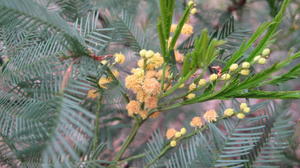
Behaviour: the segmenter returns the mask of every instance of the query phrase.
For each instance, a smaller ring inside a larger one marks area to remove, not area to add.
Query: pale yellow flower
[[[146,94],[151,95],[156,95],[160,93],[160,83],[154,78],[146,78],[144,82],[143,89],[144,90]]]
[[[231,77],[231,75],[227,73],[225,75],[224,73],[221,77],[221,80],[229,80]]]
[[[242,64],[242,68],[246,69],[250,68],[250,63],[248,62],[243,62]]]
[[[258,64],[266,64],[266,59],[265,58],[261,58],[258,60]]]
[[[181,132],[176,132],[175,134],[175,138],[177,138],[181,137]]]
[[[209,77],[210,81],[214,81],[218,79],[218,75],[216,74],[211,74]]]
[[[142,119],[146,119],[148,115],[148,112],[145,110],[141,110],[141,112],[140,110],[138,114],[141,116]]]
[[[125,87],[132,90],[135,94],[136,93],[142,89],[141,82],[140,78],[135,75],[130,75],[126,77],[125,80]]]
[[[154,55],[154,52],[152,50],[148,50],[145,55],[145,57],[149,59],[150,58]]]
[[[195,89],[197,88],[195,87],[197,87],[195,83],[193,83],[189,85],[189,91],[191,91]]]
[[[173,139],[170,143],[171,148],[172,147],[175,147],[177,144],[178,143],[174,140]]]
[[[254,61],[256,62],[261,58],[263,58],[259,55],[254,57]]]
[[[140,87],[138,91],[137,89],[136,95],[136,99],[141,102],[144,102],[146,97],[146,93],[142,90],[142,87]]]
[[[245,114],[243,113],[238,113],[236,116],[238,117],[236,118],[243,119],[245,118]]]
[[[262,53],[262,56],[268,56],[270,54],[271,50],[269,48],[265,48]]]
[[[206,120],[204,121],[210,122],[217,121],[218,115],[216,111],[214,110],[209,110],[205,112],[203,116],[203,118]]]
[[[246,76],[250,74],[250,70],[248,69],[242,69],[240,72],[241,75]]]
[[[241,103],[240,105],[240,109],[243,110],[249,106],[245,103]]]
[[[238,64],[232,64],[229,69],[231,71],[236,71],[234,70],[238,69]]]
[[[248,113],[249,113],[251,109],[248,107],[247,107],[243,109],[243,112]]]
[[[147,50],[143,49],[139,52],[139,53],[141,57],[145,57],[147,52]]]
[[[187,131],[186,128],[181,128],[180,132],[182,136],[183,135],[186,134]]]
[[[228,117],[232,116],[234,113],[234,109],[230,108],[229,108],[224,111],[224,115]]]
[[[196,94],[192,93],[191,93],[186,96],[188,99],[192,99],[196,97]]]
[[[137,114],[141,111],[141,106],[140,102],[133,100],[132,100],[127,104],[126,108],[128,112],[129,117],[130,116],[134,116],[132,115]]]
[[[158,104],[158,98],[155,96],[147,96],[145,99],[145,107],[151,109],[156,108]]]
[[[177,129],[171,128],[167,130],[166,135],[167,139],[170,139],[174,137],[177,131],[175,130]]]
[[[197,127],[201,128],[204,124],[201,118],[199,117],[193,117],[193,118],[190,123],[190,126],[193,127]]]
[[[206,85],[207,82],[206,79],[200,79],[198,83],[198,84],[200,87]]]
[[[191,14],[196,14],[197,13],[197,9],[196,8],[192,8],[194,9],[191,9]]]
[[[125,56],[121,53],[116,53],[115,55],[114,53],[115,61],[115,62],[119,64],[123,64],[125,61]]]

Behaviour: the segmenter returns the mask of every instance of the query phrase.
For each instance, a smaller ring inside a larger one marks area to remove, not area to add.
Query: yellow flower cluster
[[[180,131],[175,130],[177,129],[171,128],[167,130],[166,135],[166,136],[168,140],[171,139],[173,139],[170,142],[170,146],[173,147],[175,147],[177,145],[177,141],[175,141],[179,139],[177,138],[179,138],[183,135],[186,134],[187,131],[186,128],[181,128]]]
[[[164,62],[163,58],[159,53],[155,53],[151,50],[141,50],[139,54],[140,54],[141,58],[138,62],[138,68],[132,69],[131,72],[132,74],[127,76],[125,79],[125,87],[133,91],[136,95],[136,100],[132,101],[134,102],[133,107],[130,102],[127,106],[128,114],[129,116],[133,116],[134,114],[139,115],[144,119],[148,117],[147,111],[156,108],[158,104],[158,95],[161,90],[161,85],[159,81],[162,76],[162,70],[159,70]],[[159,112],[155,112],[149,117],[157,117],[159,114]],[[166,76],[170,75],[167,69],[165,75]],[[139,108],[134,107],[139,105]],[[136,110],[134,113],[132,109]],[[143,104],[143,109],[142,107]]]
[[[236,112],[233,110],[235,109],[229,108],[224,111],[224,116],[226,117],[230,117],[234,115],[235,114],[237,118],[242,119],[246,118],[245,113],[249,113],[251,109],[250,109],[246,103],[241,103],[240,106],[240,110],[242,111]]]
[[[204,124],[201,118],[202,117],[193,117],[193,118],[190,123],[191,128],[192,127],[196,127],[201,128]]]
[[[271,52],[272,51],[268,48],[267,48],[263,50],[261,54],[262,55],[259,55],[254,58],[254,62],[257,62],[259,64],[266,64],[267,59],[268,59]]]
[[[107,88],[107,86],[105,86],[113,81],[113,78],[111,77],[101,77],[98,82],[98,85],[102,88],[108,89]],[[112,69],[112,73],[117,79],[119,76],[119,72],[118,71],[114,69],[113,71]]]

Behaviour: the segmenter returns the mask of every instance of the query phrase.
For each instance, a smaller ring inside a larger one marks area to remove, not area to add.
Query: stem
[[[101,108],[102,94],[100,94],[99,98],[99,102],[97,104],[96,109],[96,113],[95,128],[95,133],[94,133],[95,135],[93,141],[93,151],[95,151],[96,150],[99,143],[100,127],[100,112]]]
[[[164,147],[164,148],[157,157],[146,165],[145,168],[148,168],[152,165],[158,160],[171,148],[172,148],[172,147],[168,145]]]
[[[119,161],[124,153],[125,153],[126,150],[133,140],[137,133],[139,129],[143,122],[143,121],[136,119],[136,121],[132,129],[131,130],[131,131],[123,144],[120,151],[117,153],[115,158],[114,161]]]

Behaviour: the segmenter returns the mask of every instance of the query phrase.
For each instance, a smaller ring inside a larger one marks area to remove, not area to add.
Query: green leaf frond
[[[138,52],[142,49],[146,48],[147,49],[150,47],[148,39],[144,36],[144,32],[138,27],[136,25],[134,17],[130,15],[127,11],[123,10],[119,16],[116,12],[113,12],[115,17],[116,18],[111,21],[112,26],[115,28],[116,36],[116,41],[126,46],[131,48],[133,51]]]
[[[88,48],[91,48],[95,54],[100,54],[109,44],[109,43],[112,39],[112,33],[114,29],[115,28],[100,28],[98,19],[99,17],[99,11],[93,11],[88,13],[85,17],[78,18],[75,22],[74,27],[76,29],[78,29],[79,33],[84,39]]]
[[[57,6],[58,5],[60,8],[60,13],[62,16],[62,17],[71,21],[75,21],[76,19],[84,16],[88,14],[88,12],[92,9],[93,5],[92,1],[90,0],[53,0]]]
[[[36,29],[45,28],[56,33],[61,33],[62,35],[69,44],[74,47],[74,50],[77,46],[77,50],[82,52],[82,48],[78,48],[78,46],[82,46],[84,43],[82,39],[76,31],[70,27],[68,23],[65,21],[58,15],[56,13],[50,12],[45,8],[31,0],[26,1],[10,0],[4,0],[0,2],[0,7],[1,11],[0,15],[1,17],[0,24],[4,25],[9,23],[14,20],[18,20],[18,26],[24,29],[28,29],[32,30]]]

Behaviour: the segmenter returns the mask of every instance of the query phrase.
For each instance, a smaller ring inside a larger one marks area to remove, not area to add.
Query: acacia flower
[[[92,89],[88,91],[87,98],[94,99],[98,97],[99,95],[100,94],[96,91],[98,90]]]
[[[114,53],[115,61],[115,62],[119,64],[123,64],[125,61],[125,56],[121,53],[116,53],[115,55]]]
[[[254,62],[257,62],[261,57],[262,59],[261,55],[256,56],[254,58]]]
[[[174,140],[173,139],[170,143],[171,148],[172,147],[175,147],[177,144],[178,143]]]
[[[188,6],[193,6],[195,4],[193,0],[191,0],[188,2]]]
[[[245,103],[241,103],[240,105],[240,109],[243,110],[249,106]]]
[[[238,69],[238,64],[232,64],[229,68],[230,71],[236,71],[234,70]]]
[[[141,106],[140,102],[133,100],[131,100],[126,106],[127,112],[128,110],[128,115],[131,116],[135,115],[133,114],[138,114],[141,110]]]
[[[154,78],[146,78],[144,81],[143,90],[144,90],[146,94],[151,95],[155,95],[159,94],[160,90],[160,83]]]
[[[168,139],[170,139],[174,137],[177,131],[175,131],[177,130],[173,128],[169,128],[166,133],[167,140]]]
[[[141,57],[145,57],[147,52],[147,50],[143,49],[139,52],[139,53]]]
[[[203,116],[203,118],[206,120],[204,121],[210,122],[217,121],[218,114],[217,113],[215,110],[209,110],[205,112]]]
[[[243,109],[243,112],[248,113],[249,113],[251,109],[248,107],[247,107]]]
[[[185,35],[191,35],[193,32],[193,26],[189,24],[184,24],[182,28],[182,29],[181,33]]]
[[[139,92],[142,88],[141,83],[141,81],[139,77],[135,75],[130,75],[126,77],[125,80],[125,87],[132,90],[135,93]]]
[[[249,69],[242,69],[240,72],[241,75],[245,76],[249,75],[250,71]]]
[[[225,75],[224,73],[221,77],[221,80],[229,80],[231,77],[231,75],[227,73]]]
[[[187,95],[186,98],[191,99],[195,98],[196,96],[196,94],[192,93],[191,93]]]
[[[182,133],[181,135],[181,132],[176,132],[175,134],[175,138],[177,138],[181,137]]]
[[[245,114],[243,113],[239,113],[235,116],[240,119],[244,119],[245,118]]]
[[[183,135],[186,134],[187,131],[186,128],[181,128],[180,132],[182,136]]]
[[[191,10],[191,14],[196,14],[197,13],[197,9],[196,8],[192,8]]]
[[[150,58],[154,55],[154,52],[152,50],[148,50],[145,55],[145,57],[149,59]]]
[[[243,62],[242,64],[242,68],[246,69],[250,68],[250,63],[248,62]]]
[[[265,48],[262,53],[262,56],[268,56],[270,54],[271,50],[269,48]]]
[[[266,64],[266,59],[265,58],[262,58],[258,59],[258,64]]]
[[[140,102],[144,102],[146,97],[146,94],[143,90],[141,86],[140,87],[138,90],[134,91],[136,94],[136,99]]]
[[[207,81],[205,80],[207,79],[200,79],[198,83],[198,87],[199,85],[200,87],[205,85]]]
[[[193,127],[199,127],[200,128],[204,125],[201,118],[199,117],[193,117],[190,123],[190,126]]]
[[[231,108],[229,108],[224,111],[224,116],[230,117],[231,116],[234,114],[234,110]]]
[[[154,96],[147,96],[145,99],[145,107],[151,109],[156,108],[158,104],[158,98]]]
[[[214,81],[218,79],[218,75],[216,74],[211,74],[209,77],[210,81]]]
[[[189,85],[189,91],[191,91],[195,89],[197,88],[195,87],[197,87],[195,83],[193,83]]]
[[[146,119],[148,115],[148,112],[145,110],[141,110],[137,113],[141,116],[142,119]]]

